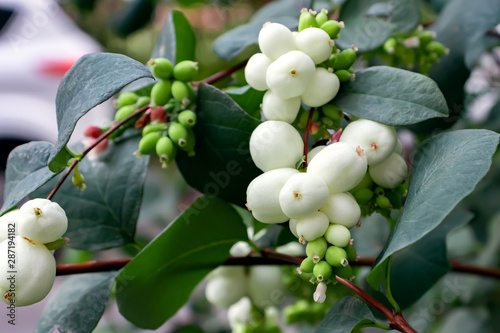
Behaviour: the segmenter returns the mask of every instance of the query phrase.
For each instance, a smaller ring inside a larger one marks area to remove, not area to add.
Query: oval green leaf
[[[356,297],[350,296],[345,296],[332,307],[318,327],[314,332],[317,333],[341,333],[352,332],[357,327],[362,326],[372,326],[375,322],[375,317],[364,301]]]

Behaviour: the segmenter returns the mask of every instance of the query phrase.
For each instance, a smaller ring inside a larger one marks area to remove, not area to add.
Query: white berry
[[[353,196],[347,192],[345,193],[339,193],[330,195],[327,200],[326,204],[319,209],[328,216],[330,222],[335,224],[339,224],[344,226],[350,229],[356,225],[360,218],[361,214],[360,208]]]
[[[263,98],[262,106],[262,110],[267,120],[274,120],[283,121],[288,123],[292,123],[295,119],[300,109],[301,103],[300,97],[295,97],[287,99],[283,99],[281,98],[270,90],[268,90],[265,94]]]
[[[323,105],[327,103],[334,98],[337,94],[339,90],[340,86],[340,82],[337,76],[323,67],[316,68],[314,76],[308,86],[304,93],[300,96],[303,103],[311,107],[318,107]]]
[[[266,81],[266,73],[268,68],[272,61],[268,57],[261,53],[257,53],[252,56],[248,61],[245,68],[245,77],[248,84],[255,89],[262,91],[268,89]]]
[[[294,50],[287,53],[281,56],[269,66],[266,75],[266,81],[269,88],[280,97],[284,99],[301,96],[305,91],[311,80],[314,76],[315,70],[315,64],[309,56],[302,52]]]
[[[245,268],[241,266],[226,266],[224,267],[220,267],[213,271],[209,276],[209,280],[205,289],[205,295],[208,301],[213,304],[226,308],[227,308],[236,302],[246,294],[246,281]]]
[[[283,285],[282,281],[283,273],[281,267],[277,266],[251,266],[249,270],[247,289],[248,294],[255,304],[263,308],[274,304],[275,295],[278,293],[283,292]]]
[[[320,145],[320,146],[315,147],[310,151],[309,152],[307,156],[308,163],[311,162],[314,157],[327,146],[323,145]]]
[[[7,239],[9,235],[10,234],[12,234],[12,232],[9,233],[9,229],[14,232],[15,235],[17,235],[17,226],[19,209],[15,209],[6,213],[0,217],[0,242]]]
[[[287,221],[289,219],[282,211],[279,201],[279,195],[282,188],[288,179],[299,172],[295,169],[291,168],[281,168],[266,172],[254,179],[248,186],[246,195],[247,199],[247,208],[250,209],[254,217],[259,221],[265,223],[279,223]]]
[[[348,143],[338,142],[329,145],[318,153],[308,165],[307,172],[322,178],[329,188],[331,194],[336,193],[347,192],[358,184],[365,175],[367,168],[366,156],[360,148]]]
[[[300,135],[296,129],[288,123],[281,121],[267,121],[260,124],[253,132],[250,139],[250,150],[251,156],[256,166],[265,172],[271,170],[279,168],[293,168],[298,160],[303,156],[303,141]]]
[[[272,60],[275,60],[284,54],[295,49],[295,41],[292,32],[285,26],[281,24],[277,23],[266,23],[263,27],[259,33],[258,40],[259,47],[262,53],[263,53]]]
[[[400,185],[407,176],[408,172],[407,166],[405,161],[400,155],[396,153],[392,153],[389,157],[384,160],[376,165],[370,166],[368,170],[371,178],[377,184],[383,187],[391,189],[396,187]]]
[[[379,163],[390,155],[394,151],[397,141],[397,135],[394,127],[388,126],[380,123],[365,119],[360,119],[350,123],[344,130],[340,138],[339,142],[348,142],[356,145],[360,145],[365,152],[368,165],[374,165]]]
[[[330,243],[335,246],[341,247],[345,247],[348,245],[351,238],[351,234],[349,230],[345,226],[336,224],[331,224],[326,231],[325,235],[325,239]]]
[[[68,221],[64,210],[56,203],[46,199],[34,199],[27,202],[20,208],[18,217],[19,219],[17,233],[29,239],[42,243],[47,243],[52,242],[60,238],[67,231]]]
[[[327,216],[321,212],[317,211],[296,220],[296,232],[301,242],[308,241],[312,241],[324,235],[329,225],[329,221]]]
[[[315,27],[311,27],[303,30],[299,32],[295,39],[296,45],[298,50],[305,53],[311,57],[315,64],[318,64],[328,59],[331,55],[334,44],[329,35],[323,30]]]
[[[299,173],[290,177],[280,191],[279,199],[281,207],[286,216],[293,218],[299,218],[310,214],[316,211],[325,204],[329,194],[329,189],[323,180],[315,175],[304,173]]]
[[[252,304],[250,299],[247,297],[242,297],[240,300],[229,307],[227,314],[230,327],[234,330],[240,325],[245,325],[250,321],[251,317]]]

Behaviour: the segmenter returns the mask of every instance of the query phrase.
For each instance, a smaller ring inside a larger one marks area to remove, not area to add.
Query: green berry
[[[309,311],[309,307],[310,307],[309,303],[305,300],[300,300],[293,304],[292,304],[288,306],[283,309],[283,314],[285,322],[285,323],[289,324],[299,322],[305,319],[306,316]]]
[[[336,74],[340,82],[346,82],[351,81],[354,79],[355,75],[350,73],[349,71],[345,70],[341,69],[343,70],[338,70],[334,72],[335,76]]]
[[[149,105],[151,100],[149,96],[142,96],[138,98],[136,102],[136,106],[139,108]]]
[[[323,24],[328,21],[328,12],[326,9],[322,9],[320,13],[317,14],[315,18],[317,23],[317,27],[319,27]]]
[[[157,132],[153,132],[151,133],[146,134],[148,135],[143,136],[139,143],[139,150],[140,154],[147,155],[151,155],[155,153],[156,149],[156,145],[160,138],[160,134]]]
[[[167,124],[163,123],[158,123],[154,124],[150,123],[143,128],[142,135],[143,137],[150,133],[156,132],[163,131],[167,129]]]
[[[373,198],[374,194],[374,192],[367,188],[361,188],[351,192],[356,200],[358,204],[362,205],[367,203]]]
[[[161,106],[167,104],[171,97],[171,82],[166,80],[161,80],[154,85],[151,92],[151,99],[154,106]]]
[[[175,80],[172,84],[171,88],[171,92],[173,97],[180,102],[181,102],[185,99],[189,99],[189,89],[186,83],[181,81]]]
[[[334,272],[334,274],[340,277],[341,278],[350,280],[353,279],[354,273],[353,275],[352,267],[349,265],[345,266],[346,267],[343,266],[335,267]]]
[[[384,188],[383,188],[379,186],[378,185],[375,189],[375,194],[378,196],[385,196],[385,192]]]
[[[378,196],[376,199],[376,204],[381,208],[390,208],[392,207],[389,199],[385,196]]]
[[[418,36],[420,43],[420,47],[425,46],[432,42],[435,37],[436,37],[436,33],[432,31],[422,31]]]
[[[310,111],[308,110],[304,110],[306,111],[302,112],[300,117],[299,120],[300,123],[307,124],[307,122],[309,115]],[[315,109],[311,118],[311,123],[317,122],[319,118],[319,113],[318,109]]]
[[[326,240],[322,237],[321,237],[307,243],[306,250],[306,254],[308,258],[309,258],[315,263],[319,262],[324,256],[327,248],[327,244]]]
[[[198,73],[198,63],[192,61],[186,60],[184,61],[179,62],[181,63],[176,64],[173,70],[173,73],[176,80],[187,82],[193,81],[196,76]]]
[[[325,257],[326,262],[332,266],[337,267],[346,266],[348,263],[347,255],[346,251],[342,248],[337,246],[331,246],[327,249]]]
[[[332,53],[329,58],[323,63],[327,69],[329,68],[333,68],[336,60],[337,55],[336,53]]]
[[[137,109],[135,105],[127,105],[118,109],[118,110],[115,115],[115,121],[118,122],[122,121],[124,119],[134,113]]]
[[[173,74],[173,71],[174,67],[171,61],[165,58],[157,58],[149,61],[149,63],[151,66],[151,70],[154,76],[162,80],[167,80],[171,78]]]
[[[368,188],[368,189],[372,188],[373,185],[373,181],[370,176],[368,172],[367,172],[363,178],[352,190],[354,191],[358,189],[364,188]]]
[[[334,64],[334,68],[338,70],[340,69],[344,69],[346,70],[350,68],[354,63],[356,59],[356,51],[352,48],[351,48],[343,50],[338,56],[337,54],[336,60]]]
[[[187,152],[188,154],[188,156],[194,156],[195,154],[194,150],[195,142],[195,136],[194,132],[190,129],[188,128],[187,130],[188,134],[185,145],[179,145],[179,148],[182,150]]]
[[[328,20],[320,26],[321,29],[325,31],[329,35],[331,39],[337,39],[340,31],[343,26],[343,22],[339,22],[334,20]]]
[[[336,224],[330,224],[325,234],[325,239],[330,243],[335,246],[342,247],[344,247],[348,245],[351,238],[351,234],[348,228],[342,225]],[[328,254],[328,249],[327,252]]]
[[[117,105],[116,103],[117,108],[120,108],[124,106],[135,104],[138,98],[137,94],[136,94],[133,92],[126,92],[121,94],[120,94],[117,99]]]
[[[305,257],[299,267],[300,271],[298,271],[302,274],[303,273],[312,273],[315,264],[311,258],[307,257],[306,258]]]
[[[197,118],[196,114],[193,111],[189,110],[185,110],[181,112],[180,112],[178,116],[178,120],[180,124],[181,124],[187,128],[191,128],[192,127],[196,124]]]
[[[433,52],[437,54],[439,56],[441,56],[447,53],[448,53],[448,49],[441,43],[436,41],[433,41],[429,43],[426,48],[429,52]]]
[[[332,267],[328,262],[324,261],[320,261],[315,265],[313,270],[313,274],[316,278],[318,282],[326,281],[327,280],[331,277],[332,273]]]
[[[354,246],[355,245],[349,245],[343,249],[347,252],[347,257],[348,261],[356,261],[357,259],[357,252]]]
[[[316,19],[312,10],[303,10],[299,18],[298,30],[299,32],[307,28],[314,27],[318,27],[318,25]]]
[[[177,148],[169,137],[162,137],[157,141],[156,148],[156,152],[159,157],[160,161],[162,164],[162,168],[167,168],[172,160],[174,160],[176,154]]]
[[[397,42],[395,38],[390,38],[384,43],[383,47],[384,51],[389,54],[393,54],[395,51],[396,46]]]
[[[334,120],[337,120],[342,118],[343,114],[341,110],[337,107],[331,104],[327,104],[322,107],[322,110],[324,114],[324,115]]]
[[[313,275],[312,273],[304,273],[303,271],[303,273],[299,275],[302,280],[307,281],[312,280],[310,279],[314,276]]]
[[[168,131],[168,135],[175,144],[180,147],[182,146],[186,146],[186,141],[188,136],[188,132],[186,127],[179,123],[171,123],[169,128]]]

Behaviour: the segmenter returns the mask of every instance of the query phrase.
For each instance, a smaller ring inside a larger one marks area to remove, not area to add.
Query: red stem
[[[245,67],[248,61],[244,61],[232,67],[218,72],[202,80],[201,82],[208,84],[213,84],[228,76],[237,71]],[[196,86],[200,83],[198,81],[197,83],[193,83],[194,86]]]
[[[308,146],[308,141],[309,135],[311,128],[311,122],[314,111],[314,110],[313,106],[309,111],[309,113],[307,121],[304,139],[303,155],[305,156],[304,165],[304,167],[307,167],[308,161],[307,162]]]

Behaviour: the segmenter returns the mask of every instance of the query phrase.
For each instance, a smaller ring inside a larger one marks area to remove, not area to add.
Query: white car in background
[[[90,37],[81,31],[55,0],[0,0],[0,190],[1,188],[1,174],[5,168],[5,164],[8,152],[16,145],[33,140],[42,140],[55,143],[57,136],[57,128],[55,108],[55,99],[59,83],[65,73],[78,58],[87,53],[98,52],[102,50],[101,46]],[[91,111],[81,119],[73,136],[72,141],[81,139],[83,130],[88,125],[102,125],[104,119],[110,119],[112,111],[110,103],[106,103]]]

